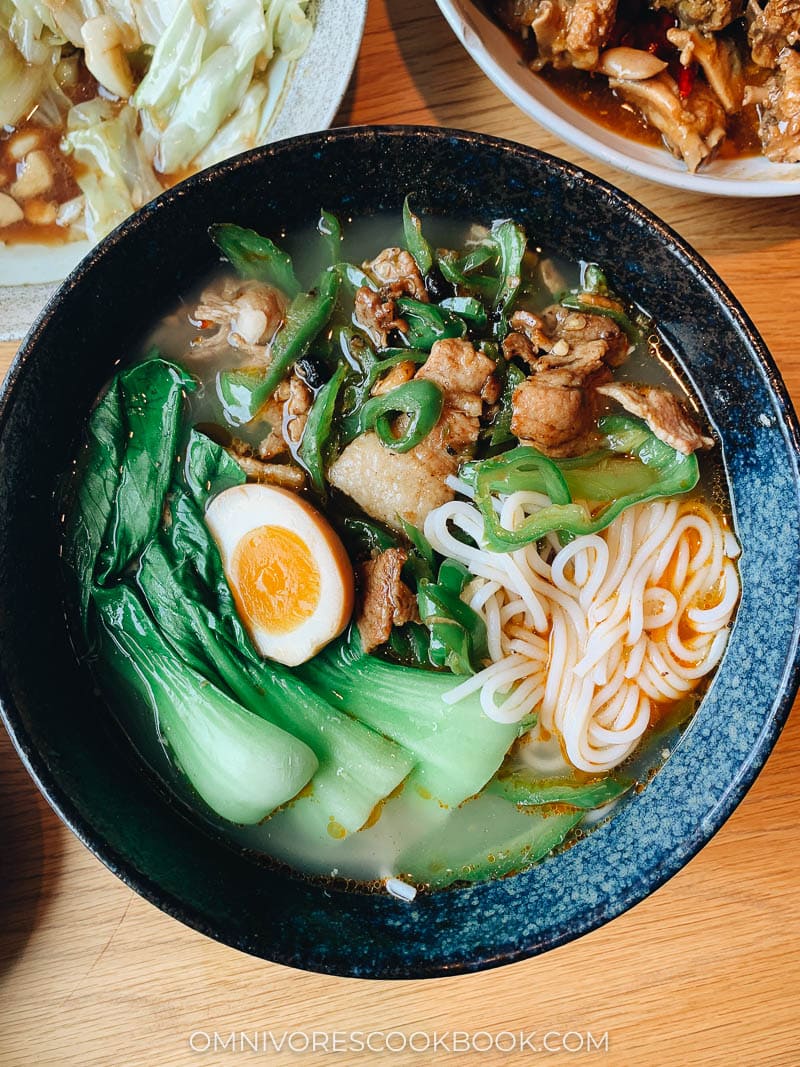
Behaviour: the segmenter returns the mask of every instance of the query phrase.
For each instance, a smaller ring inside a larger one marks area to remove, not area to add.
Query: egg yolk
[[[307,545],[297,534],[284,527],[265,525],[249,531],[239,542],[234,552],[232,562],[235,598],[240,612],[254,624],[272,634],[285,634],[294,630],[314,613],[319,603],[320,591],[320,573]]]

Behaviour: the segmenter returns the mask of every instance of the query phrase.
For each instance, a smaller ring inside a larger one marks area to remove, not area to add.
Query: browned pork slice
[[[495,403],[499,394],[498,384],[494,375],[495,363],[483,353],[476,350],[471,342],[461,339],[444,339],[434,343],[428,358],[416,373],[415,378],[431,380],[442,389],[445,399],[445,407],[461,408],[470,398]]]
[[[518,386],[513,395],[511,430],[521,441],[552,457],[567,457],[580,454],[590,446],[598,411],[597,387],[611,378],[611,372],[604,360],[607,345],[603,339],[577,344],[567,355],[561,356],[551,353],[541,357],[533,374]]]
[[[242,455],[252,455],[264,462],[288,453],[290,445],[296,446],[300,442],[313,401],[312,391],[296,372],[280,382],[273,395],[258,413],[254,427],[255,431],[265,433],[254,450],[248,443],[233,441],[233,450]]]
[[[392,451],[382,444],[374,433],[368,432],[353,440],[328,469],[328,482],[354,500],[365,513],[398,531],[402,531],[401,519],[421,528],[428,513],[434,508],[454,498],[454,493],[441,478],[432,477],[428,467],[412,452],[400,453]],[[458,464],[448,463],[447,473],[453,473]]]
[[[621,365],[627,358],[631,347],[627,335],[613,319],[606,315],[571,310],[560,305],[552,305],[543,311],[542,316],[545,331],[553,340],[555,344],[562,340],[571,348],[576,345],[591,341],[601,340],[605,342],[606,348],[603,359],[608,365],[614,367]],[[604,306],[610,309],[619,308],[618,304],[608,298],[592,294],[585,294],[584,299],[589,303],[593,302],[598,306]]]
[[[303,434],[310,410],[313,404],[313,395],[307,384],[294,372],[288,380],[288,385],[283,389],[279,389],[278,393],[281,397],[285,396],[283,420],[283,431],[288,441],[295,445],[299,443]]]
[[[536,71],[549,64],[558,69],[571,67],[591,71],[597,64],[600,53],[607,43],[610,36],[616,14],[617,0],[541,0],[530,13],[529,25],[535,36],[537,44],[537,57],[531,65]]]
[[[382,251],[374,260],[363,264],[364,269],[381,287],[391,286],[395,297],[403,293],[422,302],[430,302],[421,274],[411,253],[398,247],[390,247]]]
[[[354,317],[356,322],[368,335],[373,342],[380,347],[387,346],[389,333],[395,329],[406,333],[409,324],[398,314],[395,297],[385,291],[375,291],[367,286],[362,286],[356,290],[354,298]]]
[[[644,420],[657,437],[686,456],[698,449],[707,449],[713,446],[713,439],[703,435],[695,421],[678,398],[667,390],[659,387],[623,382],[614,382],[597,387],[597,393],[617,401],[625,410]]]
[[[651,7],[666,9],[677,17],[683,26],[694,26],[705,32],[715,32],[723,29],[742,15],[745,0],[652,0]]]
[[[248,481],[279,486],[290,490],[299,491],[305,487],[306,481],[305,473],[300,467],[290,463],[270,463],[257,458],[243,442],[236,441],[226,449],[247,477]]]
[[[456,472],[460,463],[471,455],[478,437],[484,405],[495,403],[499,395],[494,361],[475,349],[471,342],[460,339],[448,339],[435,342],[426,361],[414,376],[431,380],[441,388],[444,402],[442,414],[436,427],[408,453],[397,453],[382,445],[373,432],[363,434],[348,445],[329,468],[328,476],[330,483],[352,498],[368,514],[397,529],[402,529],[401,518],[420,528],[431,509],[453,498],[454,494],[444,480]]]
[[[766,98],[761,102],[759,131],[765,155],[773,162],[800,163],[800,53],[787,48],[779,57],[777,70],[766,83]]]
[[[709,84],[727,113],[732,114],[738,111],[742,105],[745,85],[741,60],[735,43],[731,40],[703,34],[698,29],[672,29],[667,31],[667,38],[680,52],[680,63],[687,67],[693,62],[699,63]]]
[[[766,4],[759,0],[750,0],[747,7],[748,37],[753,61],[763,67],[774,68],[778,63],[778,59],[785,48],[796,46],[800,40],[800,0],[767,0]]]
[[[700,164],[711,157],[725,138],[726,124],[724,109],[710,89],[702,83],[696,83],[688,99],[682,101],[676,83],[666,72],[644,81],[627,81],[615,78],[609,79],[609,85],[627,101],[636,105],[642,112],[646,120],[662,134],[666,146],[679,158],[683,159],[690,171],[696,171]]]
[[[620,366],[627,358],[630,348],[629,340],[624,332],[613,319],[605,315],[574,311],[559,305],[551,305],[539,315],[523,310],[516,311],[509,320],[512,330],[504,340],[502,347],[507,360],[517,355],[535,368],[540,352],[551,352],[560,357],[568,355],[572,347],[600,339],[605,343],[604,360],[610,367]],[[619,307],[610,299],[586,293],[586,299],[612,307]]]
[[[360,597],[356,620],[364,651],[369,652],[389,639],[393,626],[401,626],[412,621],[419,621],[416,597],[401,578],[402,568],[409,554],[401,548],[390,548],[371,560],[366,561],[359,567]]]
[[[284,321],[286,306],[284,295],[272,287],[256,281],[242,281],[227,279],[220,284],[204,290],[191,319],[202,330],[218,327],[212,335],[198,337],[191,346],[192,355],[211,356],[232,348],[247,354],[261,362],[269,362],[269,344]]]

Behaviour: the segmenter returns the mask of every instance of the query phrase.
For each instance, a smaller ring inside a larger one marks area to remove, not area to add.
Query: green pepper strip
[[[403,568],[403,574],[413,589],[417,589],[421,579],[432,580],[434,576],[434,551],[423,532],[402,517],[397,515],[406,536],[411,543],[412,547],[408,553],[408,557]]]
[[[518,447],[494,459],[464,464],[459,476],[475,489],[475,501],[484,519],[486,543],[492,551],[508,552],[536,541],[554,530],[575,536],[600,532],[628,507],[643,501],[687,492],[697,484],[699,473],[696,455],[684,456],[654,436],[642,422],[628,417],[611,415],[601,420],[598,427],[607,439],[604,451],[571,460],[551,460],[530,447]],[[510,494],[521,489],[544,492],[553,503],[530,517],[515,531],[501,526],[492,501],[492,493]],[[573,503],[573,495],[602,506],[592,517],[583,504]],[[619,464],[620,454],[630,457]]]
[[[508,331],[507,314],[521,286],[522,262],[527,243],[526,235],[519,225],[508,219],[493,226],[492,235],[500,250],[500,280],[495,299],[495,309],[497,314],[496,335],[501,341]]]
[[[388,646],[397,658],[404,663],[417,666],[426,666],[429,662],[429,642],[427,628],[416,623],[409,623],[399,627],[393,627],[388,642]]]
[[[518,385],[525,380],[526,376],[524,372],[513,363],[509,363],[506,370],[506,375],[498,413],[493,424],[490,442],[492,446],[503,444],[512,439],[511,424],[513,413],[512,401],[514,392]]]
[[[623,311],[596,305],[581,300],[579,295],[569,295],[562,298],[560,302],[563,307],[587,314],[598,315],[612,319],[626,334],[631,343],[637,343],[641,337],[641,332],[635,324]]]
[[[373,428],[381,443],[395,452],[406,452],[421,442],[439,421],[443,406],[443,395],[440,388],[427,379],[414,379],[385,394],[373,397],[369,400],[355,413],[342,420],[343,438],[348,441]],[[397,414],[407,414],[410,422],[400,437],[393,435],[392,420]]]
[[[336,266],[341,261],[341,252],[342,232],[337,217],[323,209],[317,224],[317,231],[324,240],[328,248],[331,266]]]
[[[347,516],[344,520],[344,526],[359,552],[365,554],[370,554],[374,551],[379,553],[391,548],[399,547],[397,538],[381,527],[366,520]]]
[[[449,311],[430,304],[426,304],[409,297],[399,297],[396,303],[409,328],[405,336],[411,347],[429,351],[436,341],[445,338],[460,338],[466,334],[466,325],[463,319]]]
[[[325,464],[329,445],[331,440],[336,401],[347,373],[347,366],[341,363],[329,381],[317,393],[307,419],[297,456],[309,472],[314,487],[320,495],[324,492],[325,478]]]
[[[430,245],[423,235],[420,220],[410,209],[408,196],[406,196],[403,206],[403,224],[406,246],[416,262],[422,276],[427,275],[433,266],[433,253]]]
[[[326,269],[321,275],[314,291],[297,295],[289,307],[284,324],[272,344],[271,361],[265,372],[241,371],[220,372],[216,387],[227,419],[232,425],[240,425],[253,419],[297,360],[303,357],[328,321],[335,306],[339,285],[339,276],[336,271]]]
[[[475,248],[462,259],[460,263],[460,269],[466,276],[492,260],[492,264],[497,258],[498,250],[495,241],[488,240]]]
[[[452,297],[441,300],[438,306],[454,313],[465,319],[468,323],[482,329],[487,325],[488,318],[485,308],[479,300],[473,297]]]
[[[481,668],[482,662],[488,655],[487,633],[484,621],[470,606],[460,599],[460,594],[471,577],[468,571],[455,561],[445,559],[440,568],[437,583],[423,579],[418,582],[417,600],[421,619],[430,631],[429,657],[432,664],[438,667],[448,667],[456,674],[473,673]]]
[[[422,559],[432,566],[434,562],[434,551],[430,543],[422,531],[401,516],[399,516],[404,533]]]
[[[337,262],[336,267],[341,279],[342,283],[346,285],[352,296],[358,288],[365,287],[377,292],[378,287],[376,283],[360,268],[349,262]]]
[[[440,270],[445,279],[451,284],[467,290],[473,290],[487,297],[493,297],[497,290],[497,279],[483,274],[472,274],[468,276],[462,268],[456,252],[443,252],[438,254],[437,261]]]
[[[380,377],[398,363],[409,361],[419,364],[426,362],[428,353],[413,349],[386,349],[387,357],[378,361],[366,341],[360,346],[361,336],[353,331],[348,331],[353,336],[347,336],[347,331],[343,330],[340,338],[343,349],[347,346],[346,357],[349,363],[357,366],[360,362],[360,377],[348,384],[345,391],[343,410],[347,415],[356,411],[369,399],[373,387]]]
[[[243,228],[233,224],[222,223],[213,225],[209,229],[209,235],[240,276],[264,282],[277,287],[291,299],[297,296],[301,289],[294,272],[291,258],[268,238],[250,229]]]
[[[583,270],[581,282],[584,291],[596,294],[604,295],[608,295],[609,289],[605,274],[597,264],[593,263],[586,263]]]

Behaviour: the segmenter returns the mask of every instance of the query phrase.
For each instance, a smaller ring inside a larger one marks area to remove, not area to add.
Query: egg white
[[[271,633],[243,614],[242,621],[260,654],[289,666],[295,666],[308,660],[343,631],[352,613],[354,590],[352,567],[341,541],[325,518],[309,504],[292,492],[268,485],[246,484],[225,490],[212,501],[206,513],[206,522],[219,550],[228,583],[235,590],[234,558],[237,547],[247,534],[263,526],[279,526],[295,534],[307,547],[319,571],[320,583],[318,603],[315,612],[287,633]]]

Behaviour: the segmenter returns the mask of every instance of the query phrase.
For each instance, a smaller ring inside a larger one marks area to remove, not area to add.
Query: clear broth
[[[164,748],[150,713],[114,702],[111,707],[136,749],[156,776],[208,822],[226,842],[306,876],[336,880],[349,887],[370,891],[397,874],[397,857],[445,822],[450,810],[414,787],[402,788],[379,805],[368,828],[346,836],[338,826],[319,818],[316,833],[309,833],[298,816],[299,805],[314,803],[313,792],[306,788],[299,797],[258,825],[245,827],[232,825],[210,814],[192,792]],[[243,363],[233,352],[229,360],[197,359],[190,346],[198,331],[189,319],[201,291],[228,274],[223,266],[179,302],[174,312],[164,317],[149,335],[134,359],[145,359],[154,345],[167,358],[185,366],[200,380],[200,387],[187,398],[185,431],[196,425],[223,424],[215,383],[218,371]],[[691,408],[700,409],[682,377],[677,360],[654,328],[615,374],[617,378],[661,385],[680,392]],[[345,236],[341,258],[354,263],[376,256],[382,248],[402,243],[402,228],[395,216],[341,220]],[[324,247],[313,226],[298,233],[272,235],[291,253],[300,277],[313,277],[324,264]],[[704,456],[702,481],[697,491],[728,515],[730,511],[720,455]],[[525,744],[522,759],[551,776],[571,774],[556,741]],[[462,247],[470,226],[425,219],[425,231],[439,247]],[[567,289],[578,284],[584,264],[571,262],[537,247],[536,251]],[[490,852],[496,797],[480,795],[465,802],[474,813]],[[592,812],[568,837],[562,848],[575,843],[611,811]],[[707,686],[701,686],[690,700],[669,711],[682,726],[689,720]],[[553,301],[545,294],[525,302],[534,311]],[[642,786],[664,759],[659,746],[657,760],[643,772]],[[341,517],[334,512],[327,515],[335,526]],[[238,428],[236,436],[247,437],[246,428]]]

